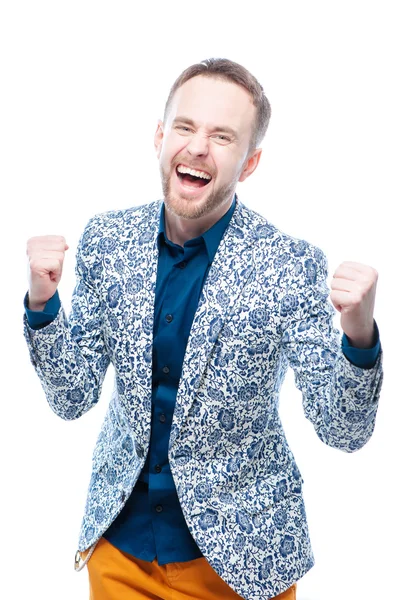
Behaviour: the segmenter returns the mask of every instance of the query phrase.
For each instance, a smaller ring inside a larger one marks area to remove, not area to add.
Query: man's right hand
[[[65,238],[61,236],[37,236],[29,239],[27,243],[27,252],[29,263],[29,309],[35,311],[42,311],[48,301],[54,294],[61,278],[65,252],[68,248]]]

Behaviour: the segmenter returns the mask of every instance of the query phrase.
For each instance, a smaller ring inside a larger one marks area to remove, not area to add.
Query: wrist
[[[27,302],[27,308],[32,311],[44,311],[45,305],[46,307],[46,302],[40,302],[33,300],[30,299],[29,295],[28,293]]]
[[[29,310],[34,311],[43,312],[46,304],[47,303],[41,303],[37,304],[29,302],[28,301],[28,306]]]
[[[360,349],[370,349],[375,345],[376,341],[376,333],[374,323],[370,327],[366,329],[364,328],[360,331],[350,335],[345,332],[349,343],[352,347]]]

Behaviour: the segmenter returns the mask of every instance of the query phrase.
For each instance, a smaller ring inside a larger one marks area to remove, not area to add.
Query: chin
[[[169,193],[165,195],[165,203],[166,207],[170,212],[179,217],[190,220],[199,218],[209,214],[216,208],[210,200],[210,196],[196,200],[191,198],[187,199],[183,197],[179,197]]]

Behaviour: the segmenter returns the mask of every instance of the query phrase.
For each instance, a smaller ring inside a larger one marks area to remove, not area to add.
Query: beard
[[[212,192],[199,200],[193,200],[192,197],[181,194],[177,195],[172,193],[171,188],[171,178],[177,166],[182,160],[172,162],[170,173],[168,175],[161,165],[160,169],[165,206],[170,212],[178,217],[191,220],[200,218],[210,214],[223,205],[228,203],[232,198],[235,192],[237,181],[234,180],[228,184],[212,190]],[[209,171],[209,167],[194,166],[195,169]],[[213,174],[211,173],[213,180]]]

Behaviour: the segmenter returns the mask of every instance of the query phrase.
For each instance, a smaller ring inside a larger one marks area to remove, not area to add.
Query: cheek
[[[218,172],[220,174],[227,179],[232,179],[237,175],[240,170],[240,161],[235,157],[230,154],[220,153],[219,155],[214,157]]]
[[[178,156],[183,154],[185,150],[186,143],[181,138],[176,140],[168,140],[168,142],[163,144],[163,145],[158,158],[159,158],[163,167],[168,170],[172,161]]]

